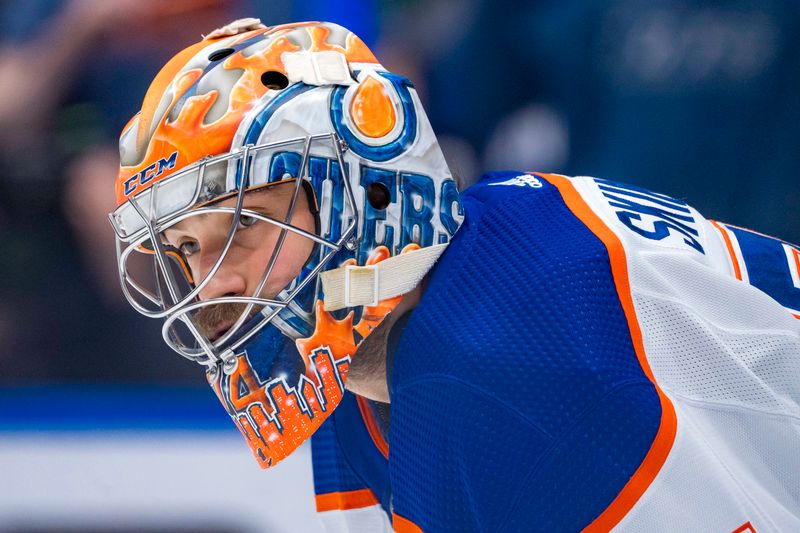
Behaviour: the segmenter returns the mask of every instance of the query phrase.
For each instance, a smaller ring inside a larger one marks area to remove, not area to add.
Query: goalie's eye
[[[238,228],[236,229],[241,229],[248,228],[254,225],[258,220],[256,217],[245,215],[239,215]]]
[[[181,252],[184,256],[184,257],[188,257],[199,251],[200,247],[198,242],[193,240],[188,240],[181,243],[178,247]]]

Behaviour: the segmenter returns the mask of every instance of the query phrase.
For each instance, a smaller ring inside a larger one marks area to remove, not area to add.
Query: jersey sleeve
[[[337,437],[336,416],[330,416],[315,433],[311,438],[313,472],[316,506],[319,518],[326,530],[331,533],[378,533],[391,531],[389,520],[378,499],[367,483],[357,474],[348,461]],[[347,401],[354,401],[352,393],[347,392]]]
[[[793,244],[754,231],[723,223],[710,221],[724,243],[733,276],[757,288],[771,297],[787,309],[795,318],[800,319],[800,248]]]

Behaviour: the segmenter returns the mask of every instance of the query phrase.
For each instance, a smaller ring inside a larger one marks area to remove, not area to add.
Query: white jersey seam
[[[697,407],[705,407],[716,410],[725,411],[735,411],[744,412],[781,419],[789,419],[794,422],[800,423],[800,416],[794,415],[790,413],[769,411],[741,404],[734,404],[716,400],[699,399],[676,392],[674,392],[668,387],[660,386],[663,391],[671,398],[679,399]]]
[[[727,333],[736,334],[755,334],[767,332],[778,335],[800,339],[800,333],[796,331],[782,328],[738,329],[733,329],[722,326],[695,312],[693,308],[680,299],[647,290],[647,289],[636,288],[631,291],[632,294],[643,296],[678,305],[692,314],[693,317],[701,318],[705,322],[711,324],[716,328]],[[776,302],[777,306],[782,304]]]

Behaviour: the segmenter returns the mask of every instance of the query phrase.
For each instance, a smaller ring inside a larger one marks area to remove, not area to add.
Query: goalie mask
[[[458,227],[461,217],[457,188],[411,82],[383,68],[368,49],[352,32],[330,23],[302,23],[267,28],[250,18],[216,31],[171,59],[151,84],[140,111],[124,129],[120,139],[121,166],[116,183],[117,209],[109,216],[116,235],[119,273],[124,293],[133,307],[146,316],[164,319],[163,338],[176,352],[207,367],[208,381],[247,440],[262,468],[276,464],[309,438],[341,400],[350,362],[360,344],[429,270]]]

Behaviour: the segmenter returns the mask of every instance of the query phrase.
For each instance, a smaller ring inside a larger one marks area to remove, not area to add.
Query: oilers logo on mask
[[[360,265],[366,261],[369,251],[381,245],[387,246],[394,256],[410,243],[417,243],[424,247],[437,243],[446,243],[451,239],[458,227],[461,208],[458,202],[458,191],[454,180],[446,180],[437,185],[431,177],[417,173],[397,171],[362,165],[359,183],[362,200],[363,224],[359,229],[360,251],[357,261]],[[323,198],[321,210],[328,213],[323,222],[322,234],[327,237],[338,234],[341,230],[344,205],[344,190],[341,182],[342,172],[339,163],[333,158],[310,156],[308,177],[318,197]],[[302,159],[301,152],[288,152],[275,153],[269,166],[269,182],[280,182],[286,175],[297,176]],[[370,205],[365,194],[369,186],[378,183],[385,187],[389,194],[389,203],[385,209],[377,209]],[[401,222],[399,235],[395,235],[395,228],[386,224],[387,212],[400,211],[395,215]],[[330,188],[330,194],[323,194],[323,188]],[[436,197],[443,199],[437,209]]]

